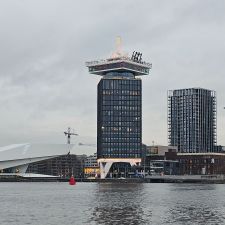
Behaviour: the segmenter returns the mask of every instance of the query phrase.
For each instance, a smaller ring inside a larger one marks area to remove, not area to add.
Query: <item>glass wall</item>
[[[125,79],[118,79],[113,77],[108,79],[104,78],[99,82],[98,87],[98,122],[97,126],[98,132],[97,150],[98,154],[98,158],[141,158],[142,128],[142,91],[141,80],[133,78]]]

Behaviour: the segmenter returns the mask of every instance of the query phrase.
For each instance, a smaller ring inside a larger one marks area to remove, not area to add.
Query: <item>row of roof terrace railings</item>
[[[135,61],[128,57],[124,57],[124,56],[122,57],[107,59],[98,60],[86,62],[85,65],[87,66],[102,65],[100,64],[113,63],[119,61],[124,61],[122,60],[128,61],[134,63],[136,63],[140,65],[141,64],[149,68],[152,68],[152,64],[144,61],[138,62]]]

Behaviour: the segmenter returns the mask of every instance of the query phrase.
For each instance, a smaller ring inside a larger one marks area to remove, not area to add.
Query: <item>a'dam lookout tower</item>
[[[98,84],[97,115],[97,156],[100,167],[101,178],[105,178],[110,175],[110,170],[113,164],[118,163],[124,164],[137,165],[141,162],[142,140],[142,81],[139,77],[143,75],[148,75],[152,65],[143,61],[142,58],[142,53],[134,51],[131,57],[121,51],[120,39],[118,39],[117,48],[110,58],[102,60],[87,62],[86,65],[89,69],[89,73],[102,76],[102,77]]]

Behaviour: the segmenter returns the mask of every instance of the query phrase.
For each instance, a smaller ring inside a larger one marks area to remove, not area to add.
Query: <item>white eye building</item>
[[[27,176],[26,171],[30,163],[32,163],[64,155],[68,154],[74,147],[74,145],[62,144],[31,144],[28,143],[24,144],[16,144],[3,147],[0,147],[0,175],[14,175]]]

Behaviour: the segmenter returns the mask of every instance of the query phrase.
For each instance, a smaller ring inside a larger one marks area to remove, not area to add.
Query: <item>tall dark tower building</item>
[[[178,152],[185,153],[195,153],[210,152],[214,152],[216,148],[216,138],[217,140],[216,131],[217,133],[216,127],[217,123],[216,119],[217,115],[216,108],[216,95],[215,91],[208,90],[200,88],[189,88],[191,89],[172,90],[168,92],[168,134],[169,144],[173,146],[178,146]]]
[[[97,156],[100,166],[101,178],[105,178],[107,175],[113,163],[130,163],[130,165],[134,165],[139,164],[141,160],[142,138],[142,80],[137,76],[148,75],[151,67],[151,64],[142,61],[142,54],[138,52],[134,52],[131,58],[121,52],[119,45],[116,51],[111,58],[104,60],[89,62],[86,63],[90,73],[93,74],[103,76],[98,84],[97,135]]]

